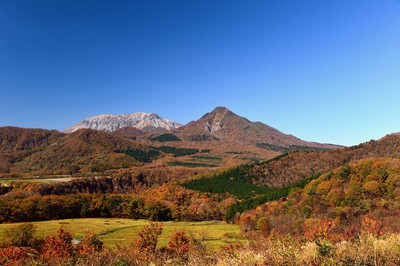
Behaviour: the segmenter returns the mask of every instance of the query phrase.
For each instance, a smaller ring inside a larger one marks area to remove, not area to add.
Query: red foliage
[[[101,252],[103,249],[103,243],[93,231],[94,230],[88,230],[84,236],[81,240],[81,241],[77,248],[77,253],[80,255],[89,255],[97,252]]]
[[[135,247],[139,249],[140,252],[153,252],[156,250],[157,240],[158,242],[158,237],[162,232],[163,224],[161,223],[154,223],[150,222],[150,224],[151,225],[143,227],[139,233],[138,239],[136,239],[135,243]]]
[[[190,239],[189,238],[184,231],[178,231],[174,233],[174,234],[171,238],[169,243],[168,244],[168,250],[176,254],[181,256],[187,253],[191,247]]]
[[[304,234],[305,238],[309,241],[312,241],[320,239],[328,239],[330,236],[330,229],[335,225],[332,221],[328,219],[324,219],[312,218],[313,219],[308,219],[304,222],[303,226]]]
[[[30,258],[28,253],[27,250],[19,247],[9,246],[11,247],[3,248],[5,249],[0,249],[0,265],[13,265],[20,264],[24,262]]]
[[[360,233],[364,235],[369,235],[376,236],[380,235],[380,224],[377,218],[371,214],[368,214],[361,217],[361,231]]]
[[[73,238],[72,234],[71,234],[62,228],[60,228],[57,233],[57,237],[52,236],[48,236],[44,239],[44,243],[42,249],[42,254],[41,254],[44,260],[52,259],[53,258],[66,258],[71,257],[74,253],[74,248],[72,242]]]

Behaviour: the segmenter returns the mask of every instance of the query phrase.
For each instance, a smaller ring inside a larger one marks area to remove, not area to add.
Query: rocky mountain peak
[[[143,130],[151,130],[155,128],[162,128],[168,130],[175,129],[181,126],[181,124],[172,121],[161,117],[154,113],[150,113],[138,112],[131,114],[121,114],[117,115],[105,114],[91,117],[87,118],[76,124],[66,129],[64,132],[69,133],[76,131],[82,128],[86,128],[108,132],[113,132],[121,128],[128,127],[132,127],[137,128]]]
[[[224,107],[217,107],[211,112],[206,114],[199,120],[203,122],[203,129],[207,131],[208,132],[212,132],[216,131],[221,130],[224,126],[223,120],[228,117],[233,116],[237,116],[232,112],[228,109]]]

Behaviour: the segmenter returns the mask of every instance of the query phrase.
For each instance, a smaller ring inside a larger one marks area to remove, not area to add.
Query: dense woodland
[[[293,188],[287,197],[261,205],[236,217],[239,224],[246,230],[253,230],[257,228],[257,224],[260,219],[267,221],[269,230],[274,230],[283,234],[304,235],[312,240],[323,234],[325,238],[334,240],[355,238],[362,230],[375,235],[399,232],[400,228],[400,159],[377,158],[379,159],[366,159],[343,166],[326,173],[311,181],[303,188]]]

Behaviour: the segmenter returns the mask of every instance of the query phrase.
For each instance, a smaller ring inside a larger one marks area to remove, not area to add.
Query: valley
[[[217,252],[220,258],[232,259],[232,256],[264,252],[260,247],[267,243],[278,245],[291,243],[299,249],[308,244],[315,257],[284,247],[290,256],[305,256],[300,265],[326,262],[328,257],[333,262],[340,258],[338,242],[347,241],[346,249],[354,262],[359,261],[352,245],[357,241],[391,241],[399,234],[400,190],[400,135],[394,134],[350,147],[304,141],[259,122],[252,122],[221,106],[184,126],[162,118],[155,114],[150,115],[160,120],[151,124],[143,113],[136,113],[134,124],[144,127],[119,127],[130,123],[129,115],[105,116],[101,115],[84,121],[63,132],[53,130],[6,127],[0,129],[0,235],[18,237],[19,225],[34,228],[38,243],[28,245],[40,253],[32,258],[44,261],[49,259],[40,255],[47,241],[61,241],[63,235],[71,234],[85,242],[90,237],[93,243],[102,243],[102,253],[97,253],[95,246],[76,244],[70,247],[73,254],[62,259],[85,259],[79,255],[82,247],[90,251],[89,257],[101,254],[111,266],[117,259],[125,259],[134,266],[132,255],[142,263],[158,260],[150,256],[143,256],[141,242],[150,237],[153,256],[170,256],[173,262],[182,257],[181,253],[171,254],[174,248],[184,248],[188,261],[198,259],[198,253],[205,260]],[[153,125],[162,125],[166,121],[175,127],[161,128]],[[84,226],[95,229],[90,235],[85,235]],[[86,128],[94,125],[103,125],[99,130]],[[26,259],[24,249],[16,252]],[[141,114],[146,121],[139,121],[136,114]],[[274,263],[288,261],[282,258]],[[395,257],[387,261],[397,262]]]

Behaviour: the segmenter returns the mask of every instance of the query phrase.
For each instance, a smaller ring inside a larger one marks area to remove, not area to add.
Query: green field
[[[49,235],[55,235],[58,229],[62,226],[68,231],[72,233],[76,239],[80,239],[84,234],[86,229],[93,229],[99,236],[106,246],[112,248],[118,245],[125,245],[133,242],[138,233],[141,228],[149,223],[147,220],[117,219],[91,218],[85,219],[72,219],[32,222],[37,228],[36,237],[43,237]],[[178,230],[184,230],[195,239],[212,248],[218,248],[227,244],[240,241],[239,236],[240,230],[237,225],[233,225],[220,221],[206,221],[202,222],[163,222],[163,232],[159,239],[159,246],[165,246],[174,232]],[[1,239],[5,230],[16,224],[0,224],[0,237]]]

